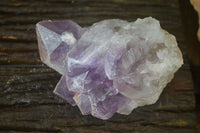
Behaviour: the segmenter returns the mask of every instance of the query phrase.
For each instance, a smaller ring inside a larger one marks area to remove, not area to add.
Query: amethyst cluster
[[[174,74],[183,63],[182,55],[177,45],[175,37],[161,28],[159,23],[160,22],[153,18],[149,17],[142,19],[138,19],[134,22],[129,22],[117,19],[104,20],[93,24],[92,26],[83,28],[71,20],[55,21],[41,21],[36,26],[39,49],[41,60],[50,67],[59,72],[62,76],[55,89],[54,93],[61,97],[74,106],[77,105],[84,116],[90,114],[101,119],[109,119],[116,112],[122,114],[130,114],[133,109],[137,107],[155,103],[159,97],[163,89],[172,78]]]

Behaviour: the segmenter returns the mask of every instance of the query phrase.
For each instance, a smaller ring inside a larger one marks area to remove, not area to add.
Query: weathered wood
[[[190,64],[192,72],[194,84],[195,93],[196,97],[196,104],[197,122],[197,126],[199,133],[200,131],[200,43],[197,38],[196,33],[198,30],[198,15],[188,0],[181,0],[180,6],[182,18],[185,30],[185,44],[186,42],[190,63]],[[188,10],[185,10],[186,9]]]
[[[158,132],[169,133],[195,133],[196,116],[194,112],[195,108],[195,100],[193,86],[190,69],[186,56],[187,56],[183,33],[182,23],[180,17],[180,13],[178,0],[88,0],[48,0],[43,1],[37,0],[17,0],[13,1],[5,0],[1,0],[0,3],[0,132],[47,132],[94,133],[130,133],[154,133]],[[180,47],[184,55],[185,63],[165,89],[160,98],[155,104],[149,106],[141,107],[135,110],[130,115],[126,116],[117,114],[109,120],[105,121],[97,119],[91,116],[82,116],[77,107],[73,107],[58,97],[53,94],[53,90],[60,77],[58,73],[42,64],[39,58],[38,50],[35,32],[35,25],[38,21],[46,19],[72,19],[77,22],[82,26],[87,26],[102,19],[115,18],[125,19],[133,22],[138,17],[150,16],[157,18],[161,21],[161,26],[176,36]]]
[[[200,1],[196,0],[190,0],[190,2],[193,6],[196,11],[197,11],[199,17],[199,21],[198,19],[199,23],[199,27],[200,25]],[[197,34],[199,42],[200,42],[200,26],[197,33]]]
[[[0,67],[0,81],[1,85],[0,92],[1,90],[0,97],[0,104],[3,108],[3,106],[14,106],[20,104],[20,105],[33,104],[60,104],[58,103],[64,104],[65,102],[58,101],[52,92],[54,88],[60,77],[58,73],[49,68],[44,67],[40,67],[4,67]],[[181,106],[185,106],[189,108],[194,109],[193,89],[192,83],[191,76],[190,72],[186,69],[182,69],[178,71],[171,83],[165,88],[165,96],[160,99],[165,97],[165,101],[162,101],[161,106],[162,104],[162,108],[174,108],[179,107],[174,103],[178,103],[180,107]],[[177,97],[172,97],[175,95]],[[181,98],[185,95],[183,99]]]
[[[105,131],[110,132],[128,132],[132,131],[143,132],[143,131],[151,133],[156,132],[169,132],[167,131],[176,132],[195,132],[194,98],[192,82],[190,72],[186,69],[179,70],[170,84],[166,87],[159,100],[156,104],[139,108],[134,111],[130,115],[126,116],[116,114],[114,117],[107,121],[99,120],[90,116],[82,116],[77,107],[73,107],[53,94],[53,89],[60,76],[54,71],[52,69],[41,66],[39,67],[1,67],[0,70],[1,74],[0,78],[2,89],[1,87],[0,100],[0,131],[8,131],[12,130],[17,131],[34,131],[65,132],[69,131],[78,132],[101,132]]]
[[[42,1],[37,0],[33,1],[17,1],[9,2],[6,0],[1,0],[0,5],[0,23],[0,47],[4,47],[0,51],[0,64],[40,64],[37,46],[35,31],[35,25],[38,21],[52,19],[52,20],[59,19],[71,19],[77,22],[82,26],[86,26],[103,19],[114,18],[119,18],[128,20],[133,21],[140,17],[152,16],[160,20],[162,27],[166,29],[175,35],[181,47],[185,48],[183,44],[183,39],[182,28],[179,9],[177,0],[176,1],[172,0],[168,1],[164,0],[151,0],[153,1],[145,0],[131,0],[133,1],[125,0],[101,0],[97,1],[93,0],[66,1]],[[184,55],[185,57],[185,50],[183,50]],[[23,46],[23,50],[19,50],[22,48]],[[29,59],[32,57],[32,60]]]

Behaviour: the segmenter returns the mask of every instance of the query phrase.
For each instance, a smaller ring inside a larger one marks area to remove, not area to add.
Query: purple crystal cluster
[[[174,74],[183,63],[182,55],[177,45],[175,37],[161,28],[159,23],[160,22],[153,18],[150,17],[142,19],[138,19],[134,22],[128,22],[123,20],[115,19],[106,20],[95,23],[92,26],[83,28],[77,24],[70,20],[58,21],[41,21],[36,26],[39,48],[40,56],[42,61],[49,66],[59,72],[62,76],[55,89],[54,93],[61,97],[73,105],[77,105],[82,113],[82,114],[86,115],[90,114],[101,119],[107,119],[113,116],[115,112],[122,114],[130,114],[133,109],[137,107],[155,103],[159,97],[163,89],[172,78]]]

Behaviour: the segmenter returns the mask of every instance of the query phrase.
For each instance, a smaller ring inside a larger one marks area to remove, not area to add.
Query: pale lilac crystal
[[[83,115],[91,114],[96,117],[102,119],[107,119],[113,116],[115,112],[122,114],[129,114],[136,107],[155,103],[159,97],[163,89],[172,78],[174,74],[183,63],[181,52],[177,46],[175,37],[162,29],[161,28],[159,22],[155,19],[150,17],[142,19],[138,19],[134,22],[129,22],[117,19],[106,20],[98,22],[87,28],[82,28],[77,24],[69,20],[63,21],[43,21],[37,24],[37,31],[40,54],[42,61],[63,75],[60,80],[54,91],[57,95],[61,97],[73,105],[77,105],[82,113]]]
[[[82,33],[82,28],[77,24],[70,20],[66,20],[62,21],[43,21],[39,22],[36,26],[37,35],[39,46],[39,50],[41,59],[43,62],[57,71],[61,74],[64,75],[65,71],[65,62],[66,56],[69,51],[75,44],[77,40],[78,39],[79,39]]]
[[[68,88],[66,84],[66,80],[65,76],[62,76],[60,80],[57,84],[56,89],[55,87],[54,93],[56,94],[65,100],[72,105],[76,105],[76,104],[73,98],[75,95],[75,93],[68,90]]]

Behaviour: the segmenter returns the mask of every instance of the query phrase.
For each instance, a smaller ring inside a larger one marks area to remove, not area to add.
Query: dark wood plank
[[[0,105],[3,107],[8,107],[17,105],[36,104],[62,104],[66,103],[61,100],[57,101],[55,101],[61,98],[55,99],[56,98],[53,93],[53,90],[60,77],[58,73],[51,69],[44,66],[39,66],[41,67],[0,67],[0,74],[1,72],[0,79]],[[181,104],[181,106],[185,106],[189,108],[194,108],[193,89],[192,83],[191,76],[190,72],[186,69],[180,69],[182,70],[178,71],[171,83],[165,88],[166,96],[166,100],[167,100],[164,104],[160,103],[164,109],[165,105],[167,110],[167,106],[172,107],[178,107],[175,103]],[[184,96],[184,97],[186,101],[184,101],[180,100],[183,94]],[[175,95],[177,96],[175,97],[171,96],[171,98],[167,96],[170,95]],[[179,93],[182,94],[182,95],[178,95]],[[39,99],[42,98],[41,100]],[[171,102],[169,101],[172,100]]]
[[[196,34],[198,30],[198,15],[188,0],[181,0],[180,2],[180,6],[181,10],[183,23],[184,24],[186,45],[187,45],[188,55],[192,72],[194,84],[195,93],[196,97],[196,104],[197,122],[197,126],[199,133],[200,131],[200,42],[197,37]]]
[[[94,133],[130,133],[154,133],[158,132],[169,133],[195,133],[196,116],[194,112],[195,110],[195,100],[193,86],[190,69],[188,62],[182,24],[181,20],[178,0],[88,0],[26,0],[1,0],[0,3],[0,89],[0,132],[47,132]],[[53,20],[58,19],[71,19],[77,22],[82,26],[86,26],[103,19],[116,18],[125,19],[129,21],[133,21],[138,17],[142,18],[147,16],[151,16],[160,20],[161,26],[176,36],[179,45],[183,53],[185,63],[165,89],[160,98],[155,104],[138,108],[127,116],[117,114],[109,120],[105,121],[97,119],[91,116],[82,116],[77,107],[73,107],[58,97],[53,94],[53,90],[60,77],[58,73],[42,64],[39,58],[38,50],[35,32],[35,25],[39,20],[49,19]]]
[[[195,117],[194,112],[195,108],[193,88],[190,72],[186,69],[179,70],[172,81],[165,89],[160,98],[156,104],[139,108],[133,111],[130,115],[126,116],[116,114],[114,117],[107,121],[99,120],[90,116],[82,116],[77,107],[73,107],[53,94],[53,89],[57,82],[60,76],[54,70],[42,66],[37,68],[33,67],[1,67],[0,70],[1,74],[0,78],[2,89],[1,87],[0,100],[0,131],[8,131],[12,130],[17,131],[37,131],[44,132],[42,131],[57,132],[82,132],[126,132],[134,131],[141,132],[147,132],[151,133],[156,132],[166,132],[171,131],[172,133],[181,132],[195,132]]]
[[[99,1],[91,0],[68,1],[41,1],[37,0],[33,1],[22,1],[22,0],[10,2],[6,0],[1,0],[0,5],[0,19],[0,27],[1,31],[0,34],[0,47],[4,47],[0,51],[0,64],[41,64],[38,53],[37,46],[35,31],[35,25],[38,21],[52,19],[50,20],[61,19],[71,19],[77,22],[82,26],[87,26],[93,23],[103,19],[113,18],[117,18],[124,19],[130,21],[135,21],[138,17],[142,18],[144,17],[151,16],[156,18],[160,20],[162,27],[164,28],[176,36],[181,48],[185,49],[185,45],[183,43],[184,38],[182,32],[182,26],[180,16],[179,8],[177,0],[173,1],[171,0],[166,2],[165,0],[141,0],[143,1],[137,0],[130,1],[126,0],[107,0]],[[184,57],[186,57],[184,50],[183,51]],[[29,59],[33,56],[32,60]]]

